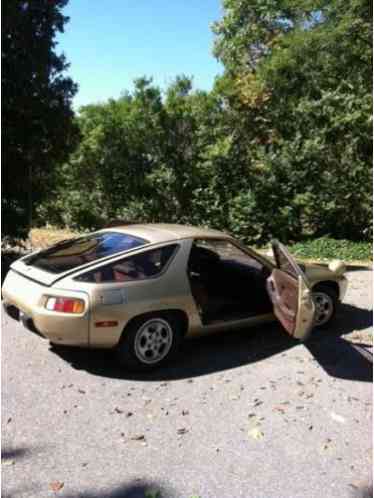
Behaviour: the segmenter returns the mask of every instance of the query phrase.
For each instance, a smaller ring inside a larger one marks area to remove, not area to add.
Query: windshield
[[[149,241],[123,233],[115,232],[100,232],[94,234],[64,241],[61,242],[24,260],[25,263],[55,274],[62,273],[79,267],[83,265],[118,253],[127,251],[144,245]]]

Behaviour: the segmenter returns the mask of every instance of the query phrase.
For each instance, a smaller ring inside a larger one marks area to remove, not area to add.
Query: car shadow
[[[178,356],[169,365],[147,373],[138,373],[128,372],[116,364],[111,351],[90,350],[51,346],[52,351],[77,369],[82,369],[94,375],[111,378],[144,381],[154,381],[175,380],[201,376],[261,361],[273,355],[281,353],[292,348],[300,343],[287,335],[277,323],[273,323],[247,330],[231,331],[218,335],[189,339],[185,341]],[[342,304],[335,319],[333,327],[327,330],[316,330],[309,341],[304,345],[328,374],[338,378],[368,382],[372,381],[372,360],[371,345],[354,343],[343,337],[354,331],[364,330],[372,325],[372,312],[346,304]]]

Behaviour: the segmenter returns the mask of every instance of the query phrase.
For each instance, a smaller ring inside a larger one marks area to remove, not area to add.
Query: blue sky
[[[222,13],[220,0],[112,0],[108,2],[101,0],[70,0],[63,13],[71,18],[63,34],[58,36],[58,51],[63,51],[71,65],[68,72],[79,85],[79,91],[74,100],[74,107],[105,100],[111,97],[118,98],[124,89],[132,90],[132,80],[144,75],[153,77],[156,84],[164,89],[177,74],[185,74],[194,77],[194,87],[204,89],[210,89],[216,75],[222,72],[222,67],[212,55],[213,42],[214,38],[210,28],[212,22],[221,18]]]

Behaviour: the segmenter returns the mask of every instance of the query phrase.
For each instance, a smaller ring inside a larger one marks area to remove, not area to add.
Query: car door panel
[[[284,246],[275,240],[272,247],[277,265],[273,270],[270,276],[267,280],[267,290],[273,305],[275,315],[289,334],[294,337],[301,340],[306,340],[312,329],[314,321],[315,308],[307,280],[305,275]]]
[[[268,289],[270,297],[273,303],[275,315],[287,331],[292,335],[296,324],[296,311],[298,304],[298,285],[297,280],[284,272],[283,272],[275,268],[268,280]]]

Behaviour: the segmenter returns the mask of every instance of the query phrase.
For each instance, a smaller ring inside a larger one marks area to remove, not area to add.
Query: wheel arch
[[[178,320],[180,320],[183,337],[187,335],[189,324],[188,315],[184,310],[171,308],[172,309],[166,309],[154,310],[136,315],[131,318],[125,325],[120,336],[119,341],[124,337],[125,337],[128,330],[134,322],[141,319],[141,320],[156,316],[163,317],[169,317],[171,316]]]
[[[312,292],[315,291],[321,291],[325,288],[328,288],[332,290],[336,293],[338,300],[340,297],[340,291],[339,286],[337,282],[332,280],[328,280],[326,281],[321,281],[314,284],[312,288]]]

